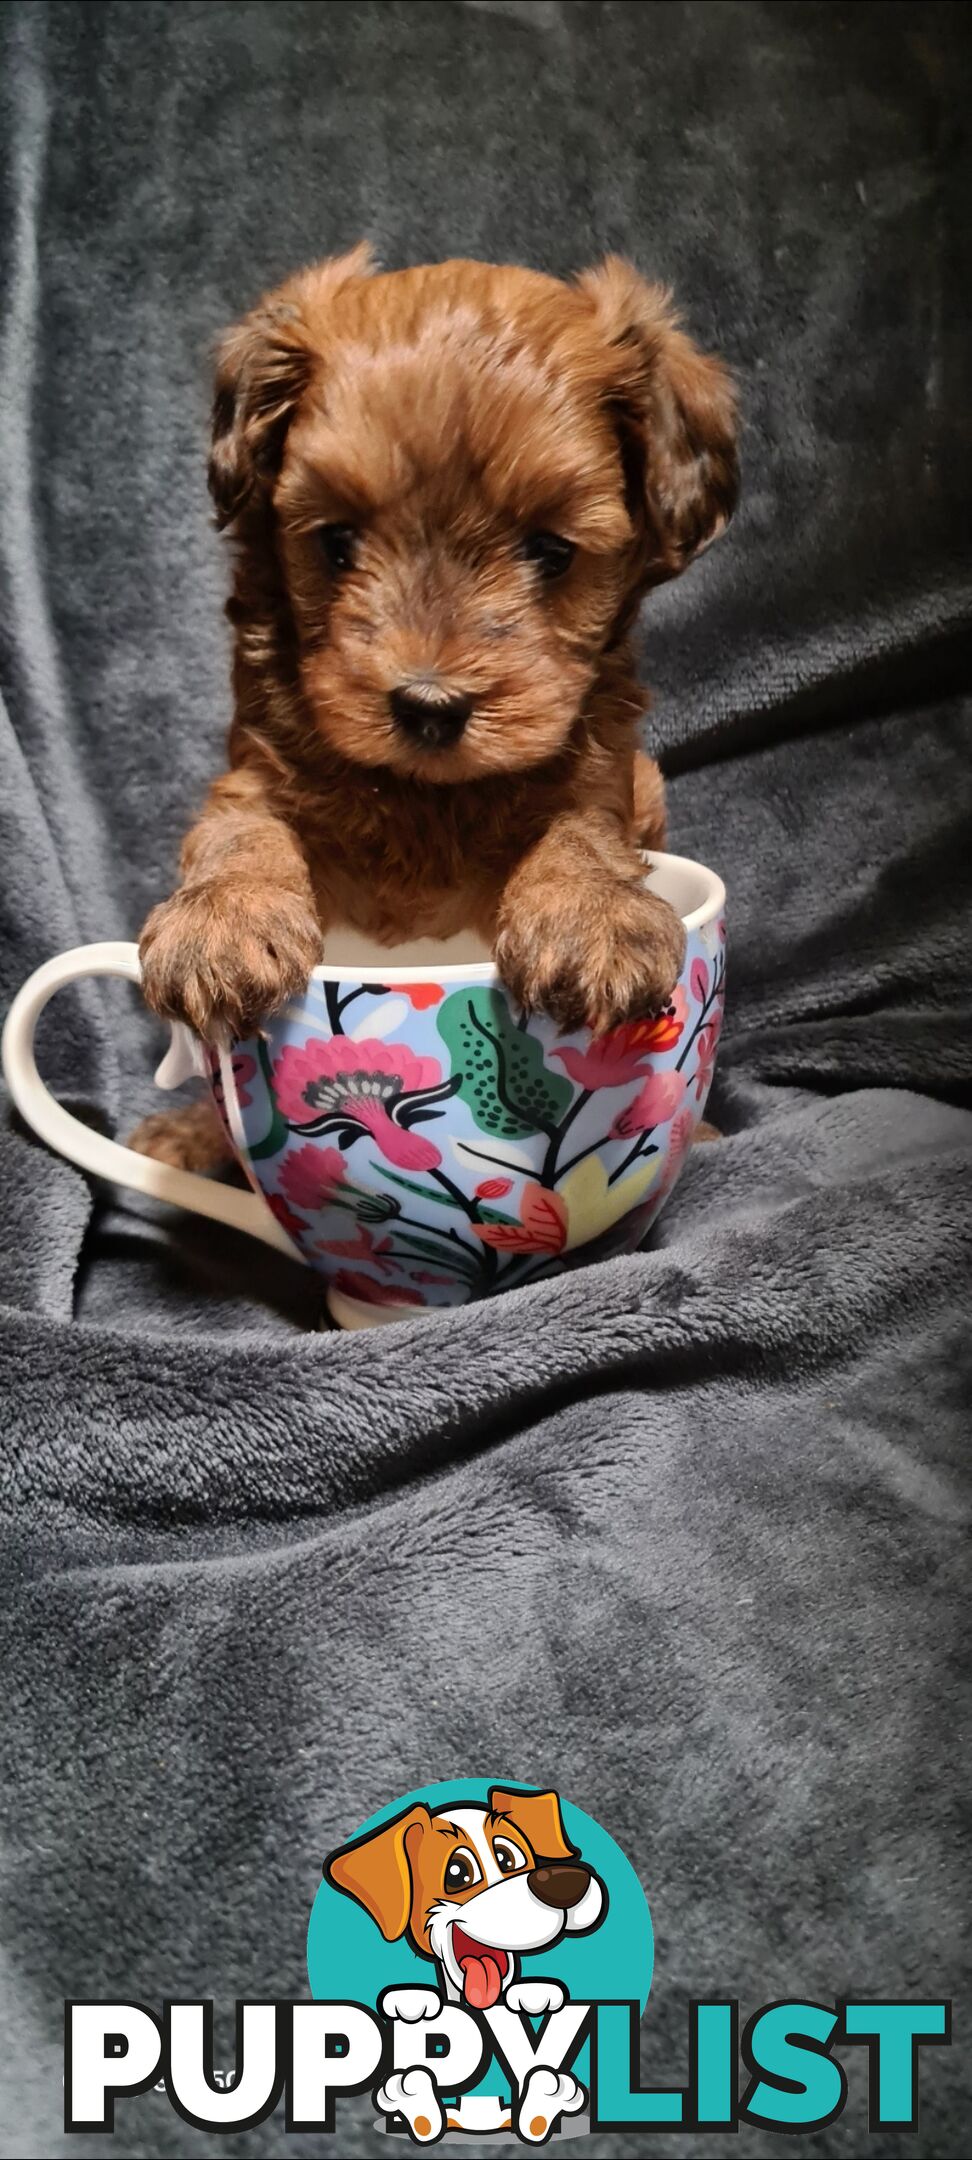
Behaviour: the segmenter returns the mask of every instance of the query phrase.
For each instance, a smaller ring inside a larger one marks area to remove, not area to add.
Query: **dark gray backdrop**
[[[228,711],[223,554],[209,524],[203,483],[210,340],[270,280],[367,232],[387,264],[466,251],[567,271],[616,246],[674,285],[691,324],[738,368],[746,417],[744,502],[730,537],[644,618],[645,669],[657,692],[649,734],[672,771],[673,843],[722,869],[731,897],[731,1007],[716,1110],[730,1137],[692,1163],[650,1252],[495,1305],[365,1340],[315,1333],[313,1287],[254,1245],[100,1195],[5,1120],[0,1128],[0,1471],[3,1697],[0,1797],[0,2151],[59,2153],[62,1996],[302,1993],[305,1926],[323,1852],[385,1799],[429,1778],[481,1774],[557,1783],[626,1845],[650,1893],[659,1950],[644,2055],[656,2077],[681,2075],[688,1996],[728,1990],[749,2010],[779,1995],[955,1994],[956,2045],[926,2056],[920,2154],[959,2155],[968,2140],[967,1527],[970,970],[969,589],[970,27],[962,6],[707,4],[161,4],[8,5],[0,15],[2,998],[48,953],[82,939],[131,935],[171,879],[179,837],[217,760]],[[44,1031],[45,1067],[85,1113],[121,1131],[147,1106],[157,1033],[122,987],[62,996]],[[211,2149],[154,2097],[120,2110],[117,2149],[149,2157]],[[805,2145],[812,2154],[865,2153],[864,2059],[854,2057],[846,2118]],[[680,2152],[769,2154],[778,2139],[684,2139]],[[230,2145],[255,2154],[313,2149],[274,2124]],[[341,2150],[382,2150],[364,2106]]]

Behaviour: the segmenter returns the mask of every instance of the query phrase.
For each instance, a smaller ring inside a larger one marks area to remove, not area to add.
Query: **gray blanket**
[[[289,268],[368,233],[387,264],[465,252],[566,271],[615,246],[675,286],[691,325],[736,365],[746,414],[744,502],[730,536],[644,616],[651,740],[670,770],[673,845],[720,868],[730,891],[730,1010],[715,1101],[724,1143],[699,1150],[645,1254],[442,1319],[352,1339],[317,1330],[317,1292],[303,1272],[242,1239],[91,1188],[4,1116],[0,1129],[2,1768],[0,1775],[0,2151],[60,2155],[62,1998],[215,1996],[227,2046],[233,1998],[306,1993],[303,1941],[322,1856],[382,1803],[426,1780],[487,1775],[556,1785],[614,1833],[650,1893],[658,1953],[643,2042],[652,2077],[679,2082],[691,1995],[736,1994],[744,2015],[779,1996],[953,1995],[955,2043],[924,2054],[918,2155],[965,2153],[969,2124],[967,1459],[972,910],[968,583],[972,38],[961,5],[557,4],[557,0],[142,5],[7,5],[0,14],[2,1002],[49,953],[86,939],[130,936],[171,881],[179,837],[218,759],[228,710],[223,557],[204,494],[209,345],[219,327]],[[123,985],[61,996],[43,1028],[42,1065],[67,1100],[105,1130],[125,1131],[148,1106],[159,1034]],[[93,2154],[182,2155],[214,2149],[156,2094],[125,2103]],[[867,2153],[865,2063],[853,2050],[847,2111],[807,2152]],[[247,2154],[322,2151],[279,2118],[227,2143]],[[681,2140],[680,2153],[769,2154],[780,2139],[758,2130]],[[367,2100],[341,2120],[340,2151],[383,2151]],[[635,2154],[637,2137],[592,2138],[591,2153]]]

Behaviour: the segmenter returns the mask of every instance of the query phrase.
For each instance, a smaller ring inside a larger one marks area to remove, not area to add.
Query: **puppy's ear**
[[[271,481],[279,468],[287,428],[314,369],[330,305],[339,290],[371,273],[371,252],[366,242],[353,250],[298,274],[269,296],[224,335],[217,350],[208,481],[221,530],[239,514],[258,483]]]
[[[489,1808],[507,1819],[524,1834],[535,1856],[548,1860],[564,1860],[573,1856],[577,1850],[566,1838],[558,1795],[552,1791],[520,1793],[494,1787],[489,1794]]]
[[[731,377],[721,361],[700,351],[681,330],[666,288],[648,283],[623,258],[612,256],[576,279],[581,290],[589,297],[611,356],[610,393],[618,415],[631,491],[642,495],[650,536],[644,582],[656,583],[679,574],[728,524],[737,498],[736,403]]]
[[[324,1865],[324,1877],[336,1888],[355,1899],[372,1916],[386,1941],[393,1941],[405,1935],[412,1909],[412,1877],[409,1853],[414,1855],[432,1820],[426,1806],[418,1804],[402,1815],[328,1857]]]

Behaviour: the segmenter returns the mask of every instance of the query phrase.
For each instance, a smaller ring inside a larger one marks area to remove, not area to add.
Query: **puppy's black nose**
[[[591,1873],[583,1865],[556,1862],[534,1868],[527,1877],[529,1887],[540,1901],[556,1909],[567,1911],[579,1903],[589,1885]]]
[[[450,747],[459,740],[472,713],[472,701],[470,697],[448,691],[432,683],[415,683],[394,689],[390,697],[391,710],[397,726],[418,747],[434,750]]]

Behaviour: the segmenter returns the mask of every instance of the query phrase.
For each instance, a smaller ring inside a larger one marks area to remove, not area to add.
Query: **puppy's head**
[[[557,1795],[552,1792],[519,1793],[493,1788],[488,1807],[458,1803],[433,1813],[422,1803],[330,1856],[325,1866],[326,1879],[367,1909],[388,1942],[406,1936],[418,1952],[439,1961],[457,1993],[477,2008],[491,2007],[512,1979],[517,1955],[551,1946],[564,1932],[585,1933],[600,1923],[606,1903],[602,1886],[566,1838]]]
[[[667,294],[615,257],[569,284],[530,272],[461,261],[374,276],[365,247],[294,277],[223,340],[217,376],[210,483],[220,523],[234,525],[244,550],[272,549],[282,580],[303,695],[314,727],[349,760],[444,783],[528,767],[552,757],[566,744],[605,649],[625,631],[644,588],[680,573],[729,520],[737,487],[733,395],[722,364],[700,353],[676,325]]]

